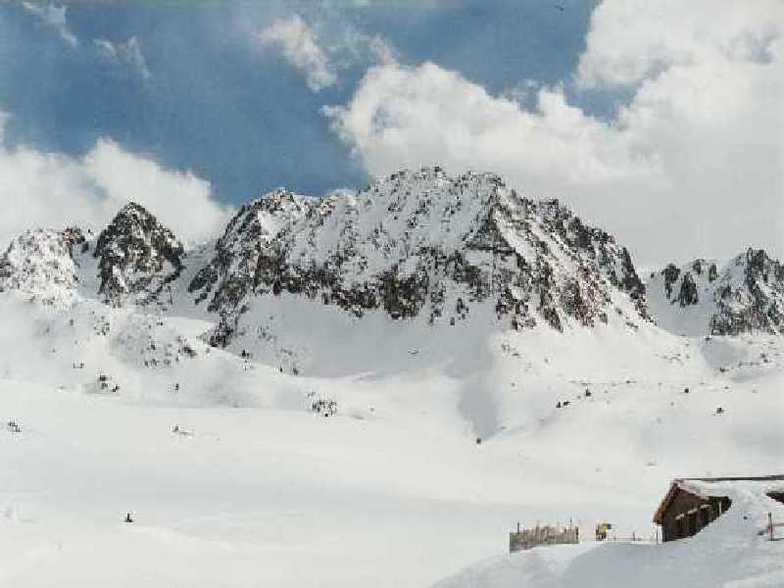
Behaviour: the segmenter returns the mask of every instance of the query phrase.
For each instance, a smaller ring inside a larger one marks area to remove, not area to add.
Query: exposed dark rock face
[[[715,263],[711,263],[709,267],[708,278],[710,282],[711,282],[715,281],[718,277],[718,273],[717,266]]]
[[[698,323],[705,325],[703,334],[730,335],[752,332],[781,333],[784,328],[784,267],[780,262],[769,257],[764,250],[749,249],[744,253],[737,256],[720,269],[716,263],[698,259],[682,268],[670,264],[652,279],[650,295],[657,295],[656,288],[661,288],[672,313],[687,312],[691,315],[690,324],[698,317],[693,313],[700,313],[704,317]],[[673,316],[660,321],[672,325],[678,324],[677,317]]]
[[[644,289],[626,249],[619,246],[609,234],[588,226],[555,200],[538,202],[522,198],[494,175],[468,173],[452,179],[439,168],[426,168],[416,172],[400,171],[356,194],[336,194],[317,201],[280,191],[242,207],[215,247],[215,257],[193,280],[188,288],[222,317],[212,337],[213,344],[225,344],[231,339],[242,314],[257,296],[295,294],[336,306],[358,317],[370,310],[381,309],[392,318],[402,320],[424,315],[431,324],[441,320],[451,324],[469,318],[473,305],[490,300],[498,318],[514,328],[530,328],[540,322],[561,330],[567,321],[586,326],[608,321],[608,309],[631,313],[630,318],[647,317]]]
[[[672,288],[673,284],[677,281],[680,275],[680,269],[673,264],[669,264],[662,272],[664,276],[665,280],[664,285],[666,293],[668,298],[672,296]]]
[[[86,243],[86,239],[82,230],[77,227],[68,227],[61,232],[64,240],[70,249],[71,256],[73,256],[74,250],[78,245],[81,249]]]
[[[735,258],[718,281],[716,302],[718,310],[711,320],[711,331],[715,334],[735,335],[746,332],[757,331],[772,333],[781,333],[784,328],[784,266],[777,260],[770,258],[764,250],[751,249]]]
[[[129,203],[121,209],[109,225],[98,237],[93,255],[99,259],[98,267],[100,280],[99,293],[107,303],[119,305],[128,299],[144,304],[157,300],[166,285],[177,279],[183,268],[184,248],[169,229],[160,224],[156,218],[143,207],[135,203]]]
[[[214,256],[211,262],[200,270],[188,286],[188,290],[196,296],[196,302],[200,303],[209,297],[208,308],[213,311],[236,309],[247,296],[259,285],[269,259],[269,251],[277,246],[276,238],[279,232],[288,228],[298,219],[305,215],[316,202],[313,198],[297,195],[284,190],[280,190],[245,204],[230,221],[223,235],[216,243]],[[268,273],[274,268],[267,268]]]
[[[686,272],[683,277],[677,299],[681,307],[698,304],[699,299],[697,286],[690,272]]]

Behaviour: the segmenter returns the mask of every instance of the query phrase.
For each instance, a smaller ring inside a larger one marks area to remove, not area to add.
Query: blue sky
[[[109,135],[129,149],[151,154],[167,166],[190,169],[212,182],[220,197],[235,202],[281,185],[312,193],[366,182],[367,174],[349,155],[347,147],[333,134],[319,108],[325,104],[342,104],[349,98],[367,63],[350,64],[338,85],[311,93],[301,76],[273,51],[260,49],[249,30],[262,29],[276,19],[295,13],[323,21],[326,28],[348,23],[369,35],[383,35],[406,62],[434,61],[497,93],[510,89],[527,79],[548,83],[568,81],[582,49],[590,11],[588,3],[571,3],[568,10],[560,11],[551,3],[538,1],[480,2],[447,2],[438,7],[412,2],[403,10],[389,1],[378,6],[336,8],[269,4],[226,7],[223,3],[189,3],[69,6],[66,13],[68,27],[80,42],[73,48],[18,3],[1,6],[0,106],[14,115],[5,131],[11,141],[75,155],[88,151],[99,137]],[[95,49],[94,38],[122,42],[134,36],[138,40],[151,76],[146,80],[131,68],[107,60]]]
[[[239,2],[77,2],[64,4],[29,0],[0,3],[0,197],[10,203],[0,225],[0,240],[32,224],[54,224],[64,219],[95,227],[130,197],[144,202],[189,239],[203,239],[216,232],[238,204],[279,186],[317,195],[339,187],[360,188],[373,178],[406,167],[439,164],[455,175],[467,169],[496,172],[524,194],[561,198],[589,220],[615,234],[644,266],[698,257],[727,257],[754,245],[784,256],[784,138],[781,104],[784,100],[784,5],[777,0],[741,3],[730,0],[596,0],[433,0],[401,1],[347,0]]]

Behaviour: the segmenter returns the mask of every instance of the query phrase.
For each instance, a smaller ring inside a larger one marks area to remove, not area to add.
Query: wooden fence
[[[784,540],[784,536],[777,536],[776,529],[779,528],[784,528],[784,522],[775,522],[770,511],[768,514],[768,523],[764,529],[758,532],[758,535],[768,535],[769,540],[772,541]]]
[[[565,527],[543,526],[536,525],[536,527],[527,529],[520,529],[519,523],[517,531],[509,533],[509,549],[510,553],[529,549],[541,545],[572,544],[579,544],[579,529],[574,526]]]

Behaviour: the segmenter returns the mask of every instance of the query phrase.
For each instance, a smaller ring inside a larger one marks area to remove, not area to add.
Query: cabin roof
[[[653,522],[661,524],[664,514],[679,490],[687,492],[695,496],[706,499],[713,497],[719,498],[728,496],[728,490],[734,486],[744,486],[763,494],[773,491],[784,491],[784,474],[775,475],[748,477],[737,476],[721,477],[687,478],[677,478],[673,480],[667,493],[661,502],[654,515]]]

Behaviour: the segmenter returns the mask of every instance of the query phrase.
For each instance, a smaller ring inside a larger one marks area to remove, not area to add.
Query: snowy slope
[[[503,554],[507,532],[516,522],[576,520],[587,537],[598,520],[612,519],[620,535],[652,533],[650,519],[672,476],[766,472],[782,470],[781,389],[784,354],[778,338],[714,338],[709,341],[675,338],[653,327],[619,332],[610,325],[564,335],[546,326],[521,332],[510,331],[473,344],[482,352],[481,369],[428,360],[427,348],[401,358],[396,370],[299,378],[206,345],[194,337],[210,325],[193,319],[170,319],[84,302],[65,313],[6,294],[0,312],[11,319],[0,340],[0,418],[19,422],[23,432],[0,431],[0,461],[9,476],[0,493],[0,582],[24,586],[68,585],[309,586],[427,586],[480,558]],[[309,411],[315,397],[336,400],[338,413],[327,419]],[[706,567],[730,562],[728,552],[703,550]],[[654,569],[667,557],[642,558]],[[121,523],[126,511],[133,511],[134,525]],[[108,375],[109,389],[101,389],[100,374]],[[756,543],[738,553],[747,558]]]
[[[0,423],[16,420],[22,432],[0,429],[0,468],[8,474],[0,488],[0,584],[23,586],[423,586],[429,585],[480,559],[505,553],[508,532],[515,522],[574,520],[588,537],[597,521],[611,519],[621,535],[652,533],[650,519],[671,478],[687,475],[764,474],[783,470],[784,348],[780,335],[761,333],[694,338],[678,336],[648,321],[643,289],[627,251],[609,235],[586,225],[558,203],[523,199],[487,173],[450,178],[437,168],[398,174],[358,193],[339,193],[321,201],[280,190],[244,206],[217,241],[194,251],[181,251],[176,238],[147,211],[127,208],[104,238],[72,239],[76,232],[35,231],[17,239],[0,263]],[[606,571],[620,559],[646,566],[652,579],[680,555],[679,549],[613,545],[586,553],[591,570]],[[698,554],[723,582],[743,578],[731,570],[732,554],[712,545]],[[766,546],[748,541],[735,555],[775,578]],[[570,569],[589,546],[534,555]],[[507,566],[522,578],[541,573],[521,560],[501,558],[479,567]],[[121,522],[130,510],[137,522]]]

